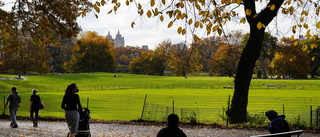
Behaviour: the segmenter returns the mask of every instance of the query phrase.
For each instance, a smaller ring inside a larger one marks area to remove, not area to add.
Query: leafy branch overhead
[[[177,33],[183,35],[187,34],[187,30],[201,29],[205,30],[207,35],[215,32],[222,36],[223,32],[223,26],[227,23],[233,21],[244,24],[248,21],[252,20],[257,29],[265,29],[268,24],[263,20],[267,20],[264,17],[266,12],[277,12],[279,8],[282,14],[288,17],[292,15],[293,21],[291,26],[292,30],[292,33],[296,33],[297,29],[301,30],[305,28],[306,32],[305,37],[309,38],[318,39],[318,35],[310,33],[315,29],[308,26],[313,25],[318,29],[320,28],[320,21],[315,20],[319,15],[320,8],[317,1],[309,0],[299,0],[297,1],[287,0],[281,5],[277,4],[276,1],[271,1],[266,5],[264,5],[265,1],[263,0],[258,1],[252,0],[253,3],[259,3],[260,5],[265,7],[263,12],[257,13],[255,8],[255,6],[245,8],[244,15],[241,9],[244,5],[243,0],[225,0],[215,1],[193,0],[181,0],[177,1],[159,0],[150,0],[142,2],[137,0],[127,0],[122,4],[122,1],[114,0],[109,1],[101,0],[94,4],[94,9],[98,14],[100,11],[100,7],[107,5],[107,3],[113,5],[113,8],[109,10],[108,14],[112,13],[116,13],[120,6],[125,5],[129,7],[134,6],[137,8],[137,16],[145,16],[148,18],[158,18],[162,23],[167,17],[169,20],[167,27],[171,28],[174,24],[178,25]],[[131,23],[131,27],[135,26],[137,22],[133,21]],[[316,24],[312,24],[312,19],[316,21]],[[82,12],[82,16],[85,16],[86,12]],[[197,37],[195,34],[195,40]],[[97,13],[96,16],[98,18]]]

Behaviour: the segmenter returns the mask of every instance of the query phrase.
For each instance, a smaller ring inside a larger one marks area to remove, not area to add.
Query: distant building
[[[113,39],[111,35],[110,34],[110,30],[108,33],[107,38],[113,41],[115,45],[115,47],[124,47],[125,46],[125,42],[124,37],[122,37],[118,29],[118,33],[117,33],[115,38]]]
[[[148,52],[149,48],[148,50],[148,45],[142,45],[142,49],[147,50]]]

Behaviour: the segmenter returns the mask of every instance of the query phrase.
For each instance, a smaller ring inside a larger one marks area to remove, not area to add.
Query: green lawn
[[[189,112],[197,112],[197,120],[204,122],[221,122],[220,115],[224,115],[223,108],[227,108],[228,96],[233,94],[233,89],[225,89],[222,87],[233,86],[233,79],[226,77],[189,77],[185,79],[182,77],[166,77],[141,75],[121,74],[117,74],[120,77],[112,77],[116,74],[107,73],[97,73],[91,74],[83,73],[79,74],[57,75],[41,75],[23,76],[30,80],[4,80],[0,79],[0,91],[1,103],[7,97],[12,86],[16,86],[22,99],[21,107],[17,115],[29,116],[29,102],[32,88],[38,88],[38,93],[46,105],[46,109],[41,111],[41,116],[50,116],[64,118],[64,112],[60,107],[65,88],[68,84],[77,83],[80,89],[79,95],[83,106],[87,107],[87,98],[89,98],[89,108],[91,112],[92,119],[111,120],[135,120],[141,117],[145,96],[147,93],[147,104],[156,104],[151,108],[154,114],[164,113],[161,107],[172,107],[174,100],[175,113]],[[304,121],[308,122],[310,118],[310,105],[315,109],[320,103],[319,80],[252,80],[251,89],[249,93],[248,112],[254,114],[264,112],[269,109],[273,109],[282,114],[284,105],[284,112],[288,117],[288,119],[293,119],[299,115]],[[262,85],[281,85],[281,88],[267,87]],[[0,76],[13,77],[13,75],[0,74]],[[6,114],[9,114],[7,109]]]

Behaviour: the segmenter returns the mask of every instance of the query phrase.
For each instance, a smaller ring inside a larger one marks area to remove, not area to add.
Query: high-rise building
[[[117,33],[115,38],[113,39],[111,35],[110,36],[110,31],[108,31],[108,33],[107,38],[113,41],[115,45],[115,47],[124,47],[125,46],[125,42],[124,37],[122,37],[118,29],[118,33]]]
[[[149,48],[148,50],[148,45],[142,45],[142,49],[147,50],[148,52]]]

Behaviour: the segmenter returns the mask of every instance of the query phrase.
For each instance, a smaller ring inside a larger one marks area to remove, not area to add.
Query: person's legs
[[[38,120],[39,110],[35,110],[35,123],[34,127],[37,127],[38,123]]]
[[[18,126],[16,120],[16,116],[18,108],[9,108],[10,118],[11,118],[11,122],[10,126],[13,128],[17,128]]]
[[[35,124],[35,120],[33,116],[34,110],[32,108],[30,112],[30,117],[33,123],[34,126]]]
[[[79,118],[80,118],[79,114],[77,110],[74,110],[70,111],[66,111],[65,114],[66,122],[67,122],[70,133],[69,135],[70,137],[74,137],[77,132],[78,132],[79,124]]]

